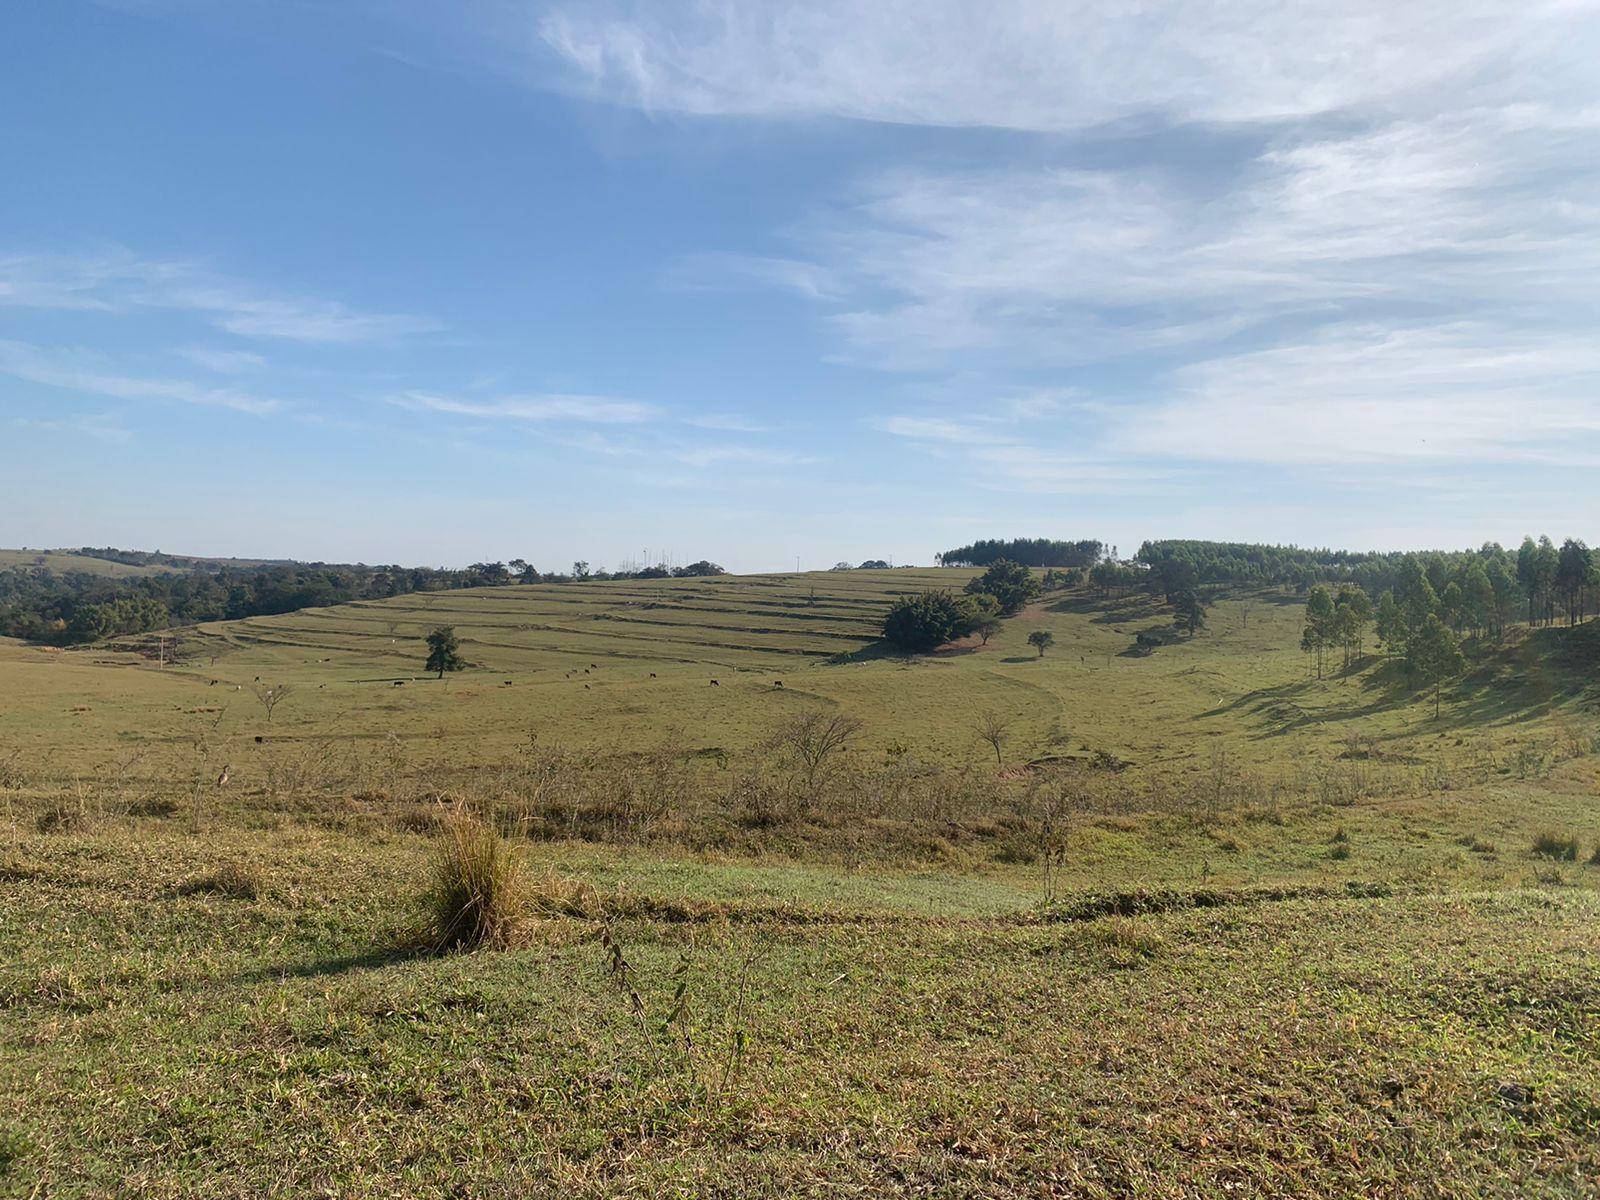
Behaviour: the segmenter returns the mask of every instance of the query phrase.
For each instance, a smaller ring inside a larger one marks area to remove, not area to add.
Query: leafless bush
[[[975,733],[980,741],[989,745],[994,751],[997,766],[1003,765],[1003,746],[1008,739],[1014,718],[996,713],[994,710],[986,710],[979,717],[975,726]]]
[[[803,782],[806,796],[814,801],[819,785],[831,769],[834,761],[848,746],[862,726],[857,719],[841,712],[814,710],[795,717],[780,728],[773,741],[774,746],[790,760]]]
[[[292,688],[286,684],[279,683],[272,685],[252,685],[251,689],[257,700],[265,711],[268,723],[272,722],[274,711],[292,692]]]

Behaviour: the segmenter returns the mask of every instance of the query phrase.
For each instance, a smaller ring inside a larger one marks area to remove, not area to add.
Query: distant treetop
[[[987,539],[946,551],[936,558],[943,566],[986,566],[1003,559],[1029,567],[1090,567],[1100,560],[1104,552],[1104,545],[1098,540],[1067,541],[1039,538],[1021,538],[1009,540]]]
[[[1293,586],[1305,591],[1319,582],[1357,584],[1373,597],[1396,585],[1405,563],[1422,563],[1442,588],[1446,576],[1474,561],[1487,567],[1496,561],[1514,570],[1515,558],[1497,544],[1487,543],[1477,551],[1365,552],[1335,549],[1195,540],[1145,541],[1133,560],[1147,568],[1169,597],[1198,584],[1230,584],[1252,586]]]

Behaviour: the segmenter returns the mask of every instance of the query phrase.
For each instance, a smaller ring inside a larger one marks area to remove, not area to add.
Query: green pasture
[[[910,660],[882,652],[875,631],[894,595],[928,586],[962,586],[969,571],[902,570],[515,586],[434,593],[199,626],[166,638],[57,652],[13,644],[0,650],[0,668],[11,700],[7,734],[13,747],[50,760],[57,772],[102,772],[136,757],[155,760],[204,731],[248,777],[262,755],[297,744],[354,745],[397,739],[440,761],[473,762],[500,755],[534,735],[546,744],[606,751],[668,746],[707,753],[754,751],[794,714],[819,708],[846,713],[862,723],[852,754],[869,759],[895,753],[949,765],[993,759],[974,731],[986,713],[1008,722],[1005,763],[1100,754],[1183,790],[1222,769],[1277,777],[1358,759],[1382,767],[1480,755],[1497,763],[1524,741],[1584,736],[1583,672],[1541,649],[1554,631],[1516,640],[1446,695],[1441,720],[1372,652],[1350,673],[1314,681],[1298,648],[1301,605],[1281,591],[1237,595],[1217,601],[1200,636],[1140,654],[1136,634],[1170,626],[1170,614],[1148,597],[1055,592],[1013,619],[986,645],[970,643]],[[428,630],[453,625],[472,668],[437,680],[422,671]],[[254,690],[287,685],[270,722]],[[1041,659],[1025,640],[1036,628],[1051,631],[1056,643]]]
[[[1171,627],[1171,613],[1147,596],[1055,592],[1008,621],[996,637],[909,660],[882,652],[874,630],[896,593],[965,583],[969,572],[925,570],[520,586],[429,594],[224,623],[67,651],[0,642],[0,1196],[590,1196],[1581,1197],[1600,1179],[1600,726],[1594,707],[1595,628],[1516,630],[1445,690],[1439,717],[1375,651],[1317,681],[1299,651],[1300,601],[1279,591],[1221,597],[1200,634],[1143,652],[1137,634]],[[526,947],[441,958],[418,952],[421,900],[442,813],[462,803],[533,813],[575,779],[606,805],[671,793],[651,828],[548,824],[514,841],[524,876],[555,897]],[[785,768],[773,734],[814,711],[854,716],[861,730],[810,807],[774,817],[740,799]],[[1035,784],[1057,770],[1086,789],[1051,860]],[[435,680],[421,671],[428,630],[454,625],[472,668]],[[976,730],[986,713],[1008,723],[1000,764]],[[1042,659],[1025,641],[1038,628],[1056,637]],[[287,687],[271,718],[256,694]]]

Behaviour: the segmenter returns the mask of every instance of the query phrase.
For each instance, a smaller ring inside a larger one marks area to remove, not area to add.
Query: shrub
[[[529,897],[515,853],[493,826],[466,814],[455,814],[447,821],[439,839],[430,884],[423,898],[427,922],[425,941],[436,953],[509,948],[525,936],[529,915]]]
[[[1537,835],[1533,843],[1533,852],[1539,856],[1562,861],[1575,861],[1579,853],[1578,839],[1572,834],[1546,830]]]
[[[981,602],[972,597],[957,597],[947,590],[937,589],[902,597],[889,610],[883,625],[883,637],[893,646],[908,653],[926,651],[959,637],[964,636],[993,615],[992,605]]]

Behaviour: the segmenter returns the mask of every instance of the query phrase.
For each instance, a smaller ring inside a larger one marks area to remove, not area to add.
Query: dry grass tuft
[[[514,850],[493,826],[471,815],[458,812],[447,817],[440,835],[429,885],[423,899],[426,917],[424,941],[436,953],[509,948],[526,942],[539,906],[535,892],[528,885]]]
[[[1535,837],[1532,848],[1534,855],[1560,861],[1575,861],[1579,854],[1579,842],[1576,836],[1566,832],[1547,830],[1541,832]]]

